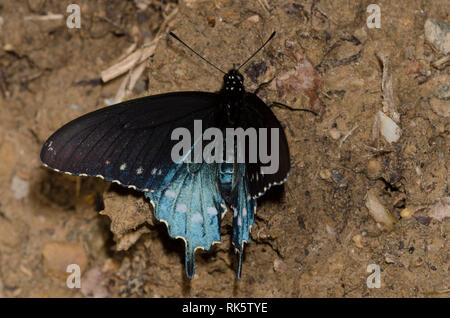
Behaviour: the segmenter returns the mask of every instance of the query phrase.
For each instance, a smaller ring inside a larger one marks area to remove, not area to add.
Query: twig
[[[10,96],[10,92],[8,90],[8,83],[6,79],[6,76],[4,70],[0,69],[0,90],[2,93],[3,97],[7,98]]]
[[[391,151],[393,150],[389,150],[380,148],[376,148],[368,145],[364,143],[362,143],[365,147],[378,154],[385,154],[393,152]]]
[[[112,102],[112,104],[115,104],[121,102],[125,96],[126,88],[129,82],[131,75],[131,73],[130,73],[126,75],[126,76],[122,81],[116,94]]]
[[[424,292],[424,294],[431,295],[435,295],[447,293],[450,293],[450,288],[446,289],[445,289],[434,291],[430,291]]]
[[[443,65],[450,61],[450,54],[446,54],[448,55],[442,57],[435,61],[431,63],[432,66],[438,69]]]
[[[165,19],[161,25],[156,36],[157,37],[161,35],[162,33],[166,33],[167,29],[171,27],[174,21],[173,20],[177,13],[178,13],[178,9],[177,7],[172,10],[172,11]]]
[[[270,6],[267,1],[268,0],[258,0],[258,2],[263,9],[268,13],[270,13]]]
[[[162,36],[172,24],[172,21],[179,9],[175,8],[165,19],[155,37],[149,44],[142,47],[119,62],[105,70],[101,72],[101,77],[103,82],[107,82],[131,70],[135,66],[140,64],[149,58],[154,52],[156,48],[158,42]],[[135,43],[129,49],[128,47],[127,52],[135,48]]]
[[[126,33],[125,28],[119,25],[110,19],[104,16],[100,15],[96,15],[99,19],[104,21],[110,24],[116,28],[124,32],[125,33]]]
[[[134,42],[130,45],[131,46],[126,49],[125,50],[116,60],[118,62],[119,62],[127,57],[128,55],[132,54],[135,50],[137,46],[137,42]]]
[[[139,64],[143,62],[149,58],[154,52],[159,38],[155,38],[149,46],[141,48],[136,51],[123,60],[116,64],[101,72],[101,77],[103,82],[107,82],[125,73],[131,69],[134,65]]]
[[[392,73],[391,65],[390,60],[388,55],[384,53],[378,53],[377,56],[383,64],[382,86],[383,96],[383,109],[384,113],[389,112],[394,122],[399,123],[400,121],[400,116],[396,109],[394,102],[393,94]]]
[[[132,73],[130,78],[130,82],[128,88],[130,90],[134,89],[135,86],[138,80],[144,71],[147,65],[145,63],[141,63]]]
[[[145,69],[147,63],[141,62],[137,68],[136,67],[137,63],[133,64],[127,76],[123,79],[114,99],[114,103],[117,103],[123,101],[123,99],[130,95],[131,92],[135,86],[136,83],[139,78],[142,74]],[[136,62],[141,58],[139,58],[134,61]]]
[[[55,20],[60,20],[64,18],[64,15],[60,14],[57,14],[49,13],[46,15],[34,15],[26,16],[25,15],[24,20],[36,20],[40,21]]]
[[[339,146],[340,149],[341,147],[345,141],[359,126],[358,124],[354,126],[341,140]]]

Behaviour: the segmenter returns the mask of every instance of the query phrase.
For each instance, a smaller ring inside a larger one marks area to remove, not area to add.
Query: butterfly
[[[213,244],[220,242],[220,225],[229,205],[233,214],[232,243],[238,254],[237,279],[241,277],[243,245],[251,240],[250,233],[256,211],[257,199],[274,185],[280,185],[286,181],[290,168],[289,148],[282,126],[271,110],[256,94],[245,91],[243,75],[238,71],[274,37],[275,33],[240,67],[224,72],[198,54],[174,34],[169,34],[224,74],[224,83],[220,92],[175,92],[145,97],[127,101],[91,112],[66,124],[49,137],[42,147],[40,159],[44,166],[59,172],[79,176],[97,177],[143,192],[153,205],[155,217],[166,224],[171,237],[184,239],[185,245],[185,264],[187,277],[192,278],[195,272],[195,249],[209,250]],[[196,148],[204,155],[206,148],[203,137],[210,127],[226,135],[227,129],[234,128],[246,132],[252,128],[257,139],[244,145],[244,160],[238,161],[235,152],[227,157],[224,153],[230,149],[227,143],[232,137],[216,140],[209,156],[226,157],[223,161],[191,160]],[[194,136],[193,142],[181,159],[173,160],[174,147],[179,146],[180,139],[173,138],[174,131],[180,128]],[[277,170],[264,174],[265,161],[260,158],[249,160],[251,150],[259,152],[264,149],[271,149],[271,155],[277,154]],[[195,138],[196,124],[200,121],[202,125],[201,138]]]

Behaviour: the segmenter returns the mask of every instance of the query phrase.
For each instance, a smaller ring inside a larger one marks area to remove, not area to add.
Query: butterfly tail
[[[187,244],[185,251],[185,266],[186,274],[189,279],[191,279],[194,277],[195,271],[195,250],[189,245],[191,244]]]
[[[232,194],[233,221],[233,234],[232,241],[235,248],[238,253],[238,263],[237,278],[240,279],[241,275],[242,261],[243,255],[244,243],[248,243],[251,239],[250,232],[254,222],[254,214],[256,210],[256,200],[251,198],[248,185],[244,164],[240,164],[238,176],[242,179],[238,182],[237,182]]]
[[[243,251],[239,252],[238,253],[238,266],[236,274],[237,280],[241,280],[242,264],[243,255]]]

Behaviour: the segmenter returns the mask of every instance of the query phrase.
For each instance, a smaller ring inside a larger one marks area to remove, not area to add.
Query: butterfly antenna
[[[249,62],[256,54],[266,46],[269,41],[271,41],[274,36],[275,36],[276,32],[274,31],[265,43],[255,52],[242,64],[241,64],[237,70],[238,70],[243,66]]]
[[[192,52],[195,54],[207,63],[213,67],[217,70],[223,73],[223,74],[227,74],[225,72],[212,63],[210,62],[198,53],[195,51],[190,47],[183,41],[177,36],[172,32],[169,32],[169,36],[170,35],[177,40]]]

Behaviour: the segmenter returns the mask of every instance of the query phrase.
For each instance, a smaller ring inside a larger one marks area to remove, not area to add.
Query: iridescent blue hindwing
[[[250,195],[246,164],[242,163],[226,163],[220,164],[219,177],[220,189],[222,190],[222,194],[231,206],[233,211],[233,227],[232,242],[236,250],[239,254],[239,260],[237,276],[240,280],[241,272],[242,258],[244,246],[244,243],[248,243],[251,239],[250,232],[254,222],[254,216],[256,212],[257,201]]]
[[[184,163],[174,174],[170,183],[163,189],[159,191],[145,193],[146,197],[150,198],[154,206],[154,212],[157,219],[167,225],[170,236],[174,238],[181,238],[185,241],[186,247],[185,253],[186,255],[185,263],[187,276],[191,279],[194,275],[195,269],[195,250],[198,248],[209,250],[213,244],[220,241],[220,222],[221,216],[226,210],[226,205],[219,192],[217,181],[218,164],[194,164]]]
[[[249,243],[251,239],[250,233],[254,222],[254,217],[257,205],[256,199],[252,198],[249,189],[248,177],[246,169],[246,164],[237,164],[238,170],[234,175],[234,179],[235,186],[233,187],[230,204],[233,211],[233,231],[232,242],[238,254],[238,265],[237,276],[240,280],[241,274],[242,262],[244,243]]]

